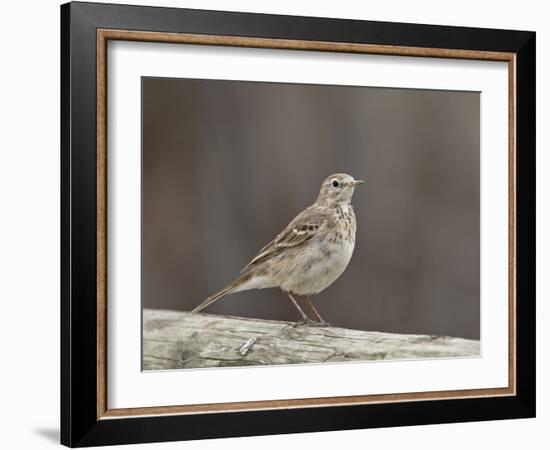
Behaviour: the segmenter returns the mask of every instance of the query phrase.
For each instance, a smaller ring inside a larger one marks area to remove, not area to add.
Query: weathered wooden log
[[[480,341],[442,336],[400,334],[353,330],[329,326],[325,327],[266,320],[164,310],[144,309],[143,314],[143,370],[194,368],[253,365],[268,365],[354,361],[450,357],[471,357],[480,355]]]

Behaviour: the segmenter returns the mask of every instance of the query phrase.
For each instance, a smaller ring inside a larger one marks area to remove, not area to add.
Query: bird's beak
[[[364,180],[355,180],[352,182],[353,186],[354,186],[364,183]]]

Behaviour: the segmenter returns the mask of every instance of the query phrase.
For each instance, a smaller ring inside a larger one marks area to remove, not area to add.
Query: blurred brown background
[[[480,108],[479,93],[204,80],[143,78],[143,148],[142,301],[144,307],[188,310],[231,281],[263,245],[281,231],[294,216],[315,200],[322,180],[333,172],[346,172],[367,182],[356,190],[353,203],[359,224],[354,255],[346,271],[334,284],[312,299],[323,316],[335,325],[349,328],[405,333],[441,334],[479,339],[480,328],[480,289],[479,138]],[[257,290],[230,295],[203,312],[281,320],[298,320],[298,314],[285,295],[276,290]]]

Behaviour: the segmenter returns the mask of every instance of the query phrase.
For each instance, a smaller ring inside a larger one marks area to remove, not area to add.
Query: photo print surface
[[[402,89],[217,80],[142,77],[142,366],[143,370],[343,362],[426,358],[475,357],[480,355],[480,99],[479,92]]]

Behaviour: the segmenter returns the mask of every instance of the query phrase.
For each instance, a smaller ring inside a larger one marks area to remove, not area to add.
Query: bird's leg
[[[286,293],[295,307],[297,308],[304,322],[307,322],[305,323],[311,322],[311,319],[307,316],[298,303],[290,292],[286,292]]]
[[[304,298],[305,301],[311,309],[315,315],[317,319],[319,324],[328,324],[321,316],[311,301],[309,297],[310,296],[305,295]]]

